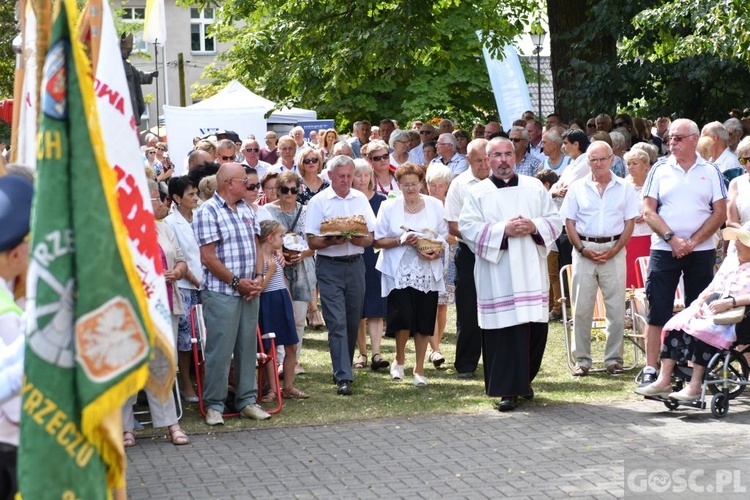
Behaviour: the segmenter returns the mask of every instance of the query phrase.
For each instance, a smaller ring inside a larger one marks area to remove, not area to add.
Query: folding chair
[[[568,318],[566,304],[570,304],[571,313],[575,316],[575,304],[573,298],[572,275],[572,265],[568,264],[560,268],[561,297],[565,342],[568,366],[572,372],[576,364],[572,349],[574,318]],[[606,337],[606,329],[607,323],[605,306],[602,292],[598,289],[594,308],[594,312],[591,325],[592,340],[600,340]],[[631,370],[639,364],[640,349],[634,345],[634,360],[632,364],[624,366],[623,370]],[[603,359],[599,360],[594,359],[593,364],[601,365],[600,369],[591,367],[590,372],[600,372],[605,370]],[[623,290],[623,301],[629,301],[627,290]],[[624,336],[627,340],[629,334],[626,330]],[[592,354],[595,345],[592,341]]]
[[[261,333],[260,328],[258,328],[258,373],[257,378],[259,399],[258,399],[259,405],[264,385],[264,378],[266,375],[266,367],[270,364],[275,382],[276,388],[276,396],[277,406],[271,410],[266,409],[267,413],[272,414],[278,413],[281,409],[283,405],[282,389],[278,371],[277,351],[275,341],[275,333],[271,332],[264,334]]]
[[[197,304],[191,308],[190,313],[192,351],[195,368],[197,391],[200,412],[205,417],[206,411],[204,404],[203,384],[205,365],[204,355],[207,332],[202,310],[202,304]],[[273,363],[278,391],[277,398],[278,403],[277,407],[268,413],[278,413],[282,406],[282,391],[279,383],[276,357],[275,340],[275,333],[262,336],[259,327],[257,331],[258,341],[258,363],[258,374],[257,378],[258,388],[258,403],[260,403],[260,396],[262,392],[263,383],[261,374],[268,362]],[[265,351],[262,340],[269,340],[273,348],[269,357]],[[239,411],[222,413],[222,417],[234,417],[239,416]]]
[[[644,256],[642,257],[638,257],[635,262],[636,283],[639,289],[645,289],[646,278],[647,278],[649,271],[650,256]],[[685,308],[685,303],[684,280],[681,274],[675,293],[674,310],[675,313]]]
[[[183,409],[180,394],[178,381],[178,377],[175,377],[172,394],[175,401],[178,422],[183,417]],[[140,425],[149,425],[153,422],[149,419],[145,419],[137,418],[146,415],[150,415],[150,410],[146,403],[146,409],[134,410],[133,414]],[[142,406],[139,402],[140,395],[134,406]]]

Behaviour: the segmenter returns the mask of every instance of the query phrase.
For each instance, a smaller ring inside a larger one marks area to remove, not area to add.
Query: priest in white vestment
[[[459,220],[459,228],[465,242],[477,256],[474,272],[477,288],[479,325],[483,331],[483,350],[486,392],[488,396],[502,398],[497,406],[500,411],[513,410],[519,397],[533,398],[531,383],[540,367],[546,344],[548,325],[548,296],[549,284],[546,256],[562,229],[563,222],[548,192],[537,178],[515,175],[515,156],[512,142],[504,138],[495,138],[487,144],[487,158],[493,175],[468,189]]]

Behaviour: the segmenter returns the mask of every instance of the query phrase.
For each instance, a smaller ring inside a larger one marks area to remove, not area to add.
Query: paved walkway
[[[707,471],[706,486],[691,484],[678,498],[698,498],[697,489],[715,493],[723,487],[723,498],[748,498],[750,489],[735,497],[725,493],[750,487],[750,403],[745,395],[733,403],[726,419],[715,419],[710,412],[688,409],[670,412],[660,403],[639,401],[597,405],[528,406],[506,414],[491,410],[480,414],[386,419],[332,425],[258,429],[191,435],[192,444],[178,448],[163,440],[138,439],[138,446],[128,449],[128,495],[134,499],[177,498],[223,499],[238,498],[341,498],[530,498],[636,498],[631,492],[645,490],[642,499],[657,496],[650,488],[665,488],[658,471],[665,469],[673,489],[679,490],[681,473],[686,479],[691,471],[711,465],[723,469],[718,484]],[[628,492],[624,478],[630,479]]]

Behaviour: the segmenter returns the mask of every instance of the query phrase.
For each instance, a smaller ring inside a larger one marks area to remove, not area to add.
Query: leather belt
[[[350,255],[346,256],[328,256],[319,254],[317,257],[329,260],[336,262],[348,263],[352,263],[357,261],[361,258],[361,254]]]
[[[583,241],[597,243],[606,243],[615,241],[619,240],[621,235],[619,233],[618,235],[606,237],[590,237],[579,235],[579,238]]]

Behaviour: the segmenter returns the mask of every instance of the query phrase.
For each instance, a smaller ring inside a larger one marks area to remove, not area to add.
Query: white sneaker
[[[404,380],[404,365],[398,365],[394,363],[393,365],[392,363],[390,370],[390,374],[393,380],[400,381]]]
[[[206,415],[205,420],[207,425],[211,426],[220,425],[224,425],[224,420],[222,414],[218,410],[212,409],[208,409]]]
[[[428,380],[426,377],[419,375],[415,373],[414,375],[413,384],[416,387],[424,387],[428,385]]]
[[[251,419],[258,420],[265,420],[271,417],[271,415],[263,410],[259,405],[255,404],[251,404],[244,407],[240,412],[241,416]]]

